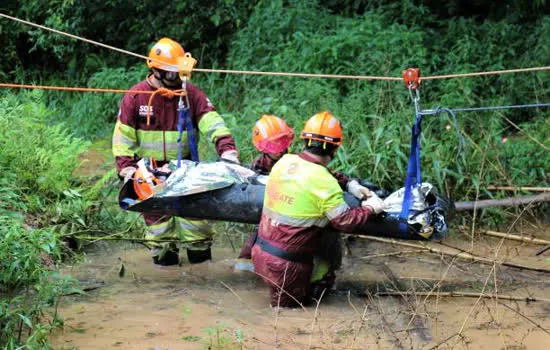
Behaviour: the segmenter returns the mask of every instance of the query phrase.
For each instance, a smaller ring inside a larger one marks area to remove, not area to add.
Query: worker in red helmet
[[[319,298],[325,289],[330,289],[335,278],[329,259],[319,259],[320,244],[331,231],[327,229],[329,225],[337,231],[351,232],[358,226],[365,223],[369,218],[382,212],[384,205],[382,200],[373,193],[368,193],[368,197],[359,208],[350,208],[344,200],[343,187],[327,168],[343,140],[341,123],[330,113],[327,111],[317,114],[308,120],[301,134],[301,139],[305,140],[305,150],[298,155],[286,154],[273,166],[267,182],[263,208],[257,240],[252,249],[252,258],[255,270],[270,287],[271,306],[294,307]]]
[[[255,123],[252,133],[252,138],[253,144],[260,153],[251,163],[250,168],[261,175],[268,175],[276,162],[285,154],[286,154],[294,139],[294,131],[282,118],[272,115],[265,114]],[[254,269],[251,259],[251,250],[256,240],[257,234],[257,226],[250,235],[241,250],[234,268],[241,271],[253,271]]]
[[[143,158],[154,158],[158,166],[165,171],[169,171],[166,165],[177,157],[178,147],[178,96],[157,94],[149,101],[151,94],[141,92],[153,92],[162,88],[173,90],[182,89],[182,84],[178,69],[178,60],[184,57],[185,52],[180,44],[170,38],[162,38],[151,48],[147,61],[149,73],[145,80],[133,86],[122,99],[114,132],[112,150],[116,160],[116,165],[119,176],[127,181],[133,177],[138,167],[137,162]],[[197,263],[211,259],[210,243],[185,243],[185,242],[212,238],[213,230],[208,221],[149,214],[143,214],[147,228],[146,239],[153,240],[178,239],[186,246],[188,259],[192,263]],[[221,159],[239,163],[238,154],[234,140],[224,121],[206,95],[197,86],[186,82],[186,89],[193,128],[214,145],[217,153]],[[173,244],[150,243],[154,264],[171,265],[179,263],[179,249]],[[190,159],[190,147],[183,147],[183,159]],[[184,132],[182,141],[184,145],[188,144],[187,134]]]
[[[250,168],[260,174],[264,175],[268,175],[274,165],[288,150],[294,139],[295,134],[292,128],[288,126],[286,122],[282,119],[273,115],[263,115],[255,124],[253,131],[253,145],[262,153],[251,162]]]

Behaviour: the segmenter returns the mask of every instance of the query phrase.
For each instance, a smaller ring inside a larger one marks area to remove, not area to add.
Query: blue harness
[[[405,184],[404,201],[403,199],[402,210],[399,216],[400,219],[407,220],[412,200],[412,192],[413,188],[421,183],[420,154],[420,142],[419,138],[421,134],[421,128],[422,114],[417,113],[415,122],[412,127],[411,144],[410,153],[408,162],[407,173]]]
[[[190,108],[181,103],[178,109],[178,120],[177,127],[179,134],[179,138],[177,139],[178,145],[177,168],[181,167],[182,154],[183,150],[183,145],[182,138],[184,130],[187,132],[187,136],[188,144],[190,151],[192,161],[198,162],[199,160],[196,138],[196,131],[193,125]]]

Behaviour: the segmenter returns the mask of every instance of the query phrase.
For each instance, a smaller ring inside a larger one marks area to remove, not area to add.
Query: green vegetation
[[[65,123],[52,122],[57,110],[46,105],[44,94],[35,91],[30,93],[4,95],[0,102],[0,122],[7,127],[0,129],[0,171],[2,175],[0,179],[0,289],[0,345],[7,349],[14,349],[24,345],[29,349],[46,348],[48,344],[46,336],[52,328],[62,325],[56,314],[46,314],[46,308],[54,306],[64,293],[77,291],[77,284],[70,278],[60,278],[55,271],[56,263],[69,253],[66,246],[74,232],[117,232],[135,227],[131,220],[135,220],[135,216],[128,216],[112,206],[104,206],[104,197],[113,190],[115,184],[107,185],[115,173],[109,172],[92,186],[73,174],[79,163],[79,155],[89,147],[90,142],[71,136]]]
[[[203,344],[206,348],[219,350],[224,349],[244,349],[244,339],[243,335],[242,330],[238,329],[231,330],[231,329],[222,324],[216,323],[217,324],[205,328],[201,331],[208,336],[208,340],[204,339]],[[198,336],[195,341],[200,339]]]
[[[56,315],[46,315],[45,308],[56,304],[62,294],[74,290],[74,282],[69,278],[60,278],[53,270],[55,262],[61,258],[62,246],[59,233],[41,220],[48,220],[45,209],[54,204],[62,205],[64,191],[73,185],[71,172],[78,164],[76,156],[86,148],[86,143],[70,137],[60,124],[53,125],[46,122],[51,116],[49,109],[40,101],[41,93],[24,94],[27,103],[23,104],[18,102],[15,95],[5,96],[0,102],[0,120],[5,127],[0,130],[0,138],[3,144],[0,150],[0,183],[2,200],[0,204],[0,344],[7,349],[17,348],[24,345],[28,348],[46,348],[48,344],[46,337],[50,329],[61,324]]]
[[[528,67],[546,66],[550,55],[550,2],[476,1],[475,6],[455,0],[435,1],[295,1],[248,1],[179,2],[135,4],[119,0],[80,2],[69,0],[50,1],[46,10],[37,0],[5,1],[0,11],[141,54],[156,40],[164,35],[178,39],[199,61],[199,66],[249,70],[366,75],[397,76],[407,67],[420,67],[424,75],[446,74]],[[91,178],[78,176],[79,155],[111,135],[121,94],[4,90],[0,92],[0,242],[0,346],[10,349],[20,347],[47,348],[46,333],[61,322],[43,312],[68,288],[74,288],[71,280],[58,278],[44,262],[44,258],[54,264],[69,253],[66,248],[74,234],[138,237],[143,233],[138,216],[120,211],[115,198],[119,183],[113,169]],[[407,91],[400,82],[386,82],[206,74],[196,72],[192,80],[210,96],[233,131],[244,163],[249,162],[256,154],[250,139],[250,129],[260,115],[269,112],[284,117],[298,134],[306,118],[327,108],[343,120],[346,140],[332,167],[394,189],[403,185],[409,149],[410,126],[415,116]],[[458,152],[459,140],[448,115],[426,117],[423,125],[422,160],[424,178],[456,200],[498,197],[504,194],[485,191],[488,184],[544,186],[550,185],[550,121],[544,108],[456,114],[465,146]],[[142,60],[0,18],[0,36],[4,48],[0,54],[0,82],[10,82],[125,89],[144,78],[147,72]],[[549,72],[537,72],[483,77],[424,81],[420,99],[425,108],[440,106],[449,108],[550,102]],[[237,341],[217,328],[206,332],[211,346],[220,346],[224,339],[238,347],[243,337],[236,335]],[[506,211],[489,211],[492,220],[506,219]],[[228,236],[243,235],[234,225],[225,230]],[[213,159],[212,146],[201,146],[205,157]],[[298,139],[292,149],[302,148]],[[201,339],[191,335],[187,342]]]

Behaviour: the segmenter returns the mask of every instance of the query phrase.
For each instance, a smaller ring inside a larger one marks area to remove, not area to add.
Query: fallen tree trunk
[[[499,261],[481,257],[468,253],[460,251],[458,252],[448,252],[431,246],[427,244],[422,244],[399,241],[394,239],[356,234],[351,234],[357,237],[368,240],[411,248],[421,249],[425,249],[429,252],[434,254],[450,256],[454,258],[472,261],[487,265],[491,265],[495,264],[518,269],[546,273],[550,273],[550,269],[537,268],[503,261]]]
[[[515,191],[524,191],[543,192],[550,192],[550,187],[537,187],[509,186],[500,186],[490,185],[486,187],[489,190],[494,190]]]
[[[550,193],[540,193],[542,194],[527,196],[519,197],[502,199],[490,200],[466,201],[460,202],[455,202],[455,211],[471,211],[475,209],[481,209],[490,207],[509,206],[516,206],[523,205],[540,202],[546,202],[550,201]]]
[[[521,236],[513,234],[509,234],[493,231],[487,230],[489,231],[482,231],[481,233],[485,235],[501,238],[529,243],[539,245],[550,245],[550,241],[541,239],[526,237]]]

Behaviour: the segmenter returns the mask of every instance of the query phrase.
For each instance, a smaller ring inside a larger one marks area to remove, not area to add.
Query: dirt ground
[[[183,255],[183,265],[174,267],[160,267],[153,265],[149,254],[142,246],[122,244],[98,244],[85,254],[84,262],[63,268],[62,272],[79,279],[84,289],[95,288],[83,296],[65,296],[58,310],[64,320],[64,327],[51,337],[55,349],[290,349],[550,349],[550,300],[533,302],[505,300],[505,296],[524,298],[550,298],[550,274],[476,263],[408,248],[356,239],[347,241],[343,265],[338,275],[336,289],[323,299],[318,308],[272,311],[268,301],[268,289],[257,275],[247,272],[236,272],[232,269],[237,253],[230,248],[214,246],[212,262],[190,266]],[[460,252],[451,246],[488,258],[550,270],[550,251],[535,257],[541,246],[490,238],[478,235],[473,241],[464,235],[455,233],[453,238],[446,238],[442,245],[430,241],[431,246],[456,254]],[[82,157],[84,161],[79,173],[88,177],[100,176],[112,163],[106,141]],[[529,224],[513,231],[533,235],[542,239],[550,239],[550,224],[535,226]],[[499,295],[500,299],[461,297],[432,297],[438,292],[480,292]],[[376,293],[405,291],[411,295],[380,296]],[[399,255],[379,256],[399,252]],[[422,294],[431,292],[431,298]]]
[[[369,256],[412,249],[357,239],[348,243],[343,266],[339,273],[336,288],[318,307],[274,312],[268,304],[268,290],[259,277],[249,272],[235,272],[232,268],[236,254],[231,248],[214,247],[214,261],[190,266],[183,255],[183,265],[174,267],[156,267],[144,247],[135,245],[100,245],[87,254],[83,263],[67,267],[62,271],[83,281],[82,287],[100,287],[83,296],[67,296],[63,300],[59,311],[65,322],[64,328],[51,338],[56,349],[372,349],[550,349],[550,301],[529,302],[504,300],[505,295],[526,298],[549,298],[550,274],[531,272],[499,266],[484,265],[424,252],[378,257]],[[534,256],[539,246],[506,241],[498,251],[500,259],[537,268],[550,268],[550,253]],[[441,292],[448,291],[498,293],[500,300],[460,297],[427,297],[416,294],[423,291]],[[500,243],[500,239],[480,237],[475,241],[474,252],[484,257],[493,257]],[[471,245],[464,236],[447,239],[443,243],[468,250]],[[377,291],[408,291],[412,296],[376,296]],[[550,238],[550,229],[537,230],[539,238]],[[431,243],[435,247],[448,250],[451,248]],[[120,277],[121,264],[124,264],[124,276]]]

